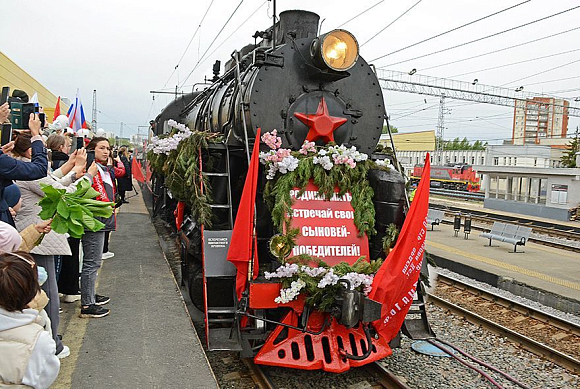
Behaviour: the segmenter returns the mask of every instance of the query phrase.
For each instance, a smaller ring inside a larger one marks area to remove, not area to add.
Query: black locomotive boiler
[[[208,350],[238,350],[246,357],[253,357],[259,363],[305,369],[321,369],[338,372],[390,355],[389,340],[371,338],[362,316],[364,297],[357,295],[336,302],[332,321],[304,307],[283,306],[268,300],[271,291],[277,292],[280,286],[260,276],[250,283],[241,301],[234,295],[236,268],[225,259],[236,219],[249,161],[258,128],[267,131],[277,130],[284,148],[299,150],[306,139],[322,146],[329,142],[352,147],[372,157],[382,131],[385,111],[382,93],[374,69],[360,56],[356,37],[344,30],[335,30],[319,35],[319,16],[309,11],[284,11],[275,26],[255,34],[263,40],[233,53],[219,76],[220,64],[216,61],[214,82],[203,90],[178,97],[158,115],[151,128],[158,135],[169,133],[168,120],[183,123],[193,130],[219,134],[223,140],[200,150],[199,163],[208,168],[202,172],[212,190],[211,226],[200,224],[192,215],[192,204],[179,204],[177,212],[184,217],[177,218],[182,260],[182,280],[194,304],[204,313]],[[373,202],[376,214],[375,226],[378,233],[369,239],[370,260],[383,255],[381,240],[388,225],[395,224],[400,228],[403,222],[405,203],[405,187],[403,178],[398,171],[371,170],[368,179],[374,191]],[[269,246],[277,231],[263,197],[266,175],[261,169],[257,184],[256,213],[257,254],[261,266],[271,271],[279,265]],[[154,172],[154,194],[164,206],[172,210],[171,195],[164,186],[162,173]],[[293,311],[293,319],[289,320],[289,311]]]

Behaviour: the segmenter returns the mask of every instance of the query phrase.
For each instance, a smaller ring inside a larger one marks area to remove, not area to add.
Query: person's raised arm
[[[32,157],[30,162],[25,162],[14,159],[4,153],[4,148],[2,154],[0,154],[0,177],[5,179],[20,180],[26,181],[39,179],[47,175],[48,167],[48,162],[46,150],[40,134],[40,130],[41,124],[37,114],[31,113],[29,123],[30,131],[32,136],[31,141]]]

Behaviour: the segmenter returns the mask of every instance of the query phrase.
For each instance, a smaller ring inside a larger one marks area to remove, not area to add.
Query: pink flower
[[[282,142],[281,138],[276,136],[277,135],[277,131],[275,128],[272,132],[268,132],[264,133],[261,137],[261,140],[265,143],[272,149],[277,149],[281,146]]]
[[[315,144],[314,142],[310,142],[306,140],[305,139],[304,143],[299,151],[300,154],[307,155],[309,151],[310,152],[316,152]]]

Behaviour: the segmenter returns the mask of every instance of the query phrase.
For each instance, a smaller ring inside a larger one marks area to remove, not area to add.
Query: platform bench
[[[427,223],[432,225],[432,232],[434,229],[434,225],[438,225],[442,222],[444,215],[444,211],[440,210],[436,210],[430,209],[428,211],[427,219]]]
[[[494,222],[490,232],[484,233],[479,236],[489,239],[489,246],[491,246],[493,240],[509,243],[514,245],[514,253],[517,252],[517,246],[520,245],[524,246],[529,238],[532,228],[499,222]]]

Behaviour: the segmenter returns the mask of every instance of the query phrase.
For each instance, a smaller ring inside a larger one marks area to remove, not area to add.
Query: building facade
[[[568,169],[570,168],[537,167],[481,166],[478,171],[484,175],[485,196],[484,207],[504,211],[565,221],[569,220],[570,209],[580,206],[580,168]]]
[[[516,145],[533,144],[540,144],[542,139],[551,138],[565,138],[567,133],[568,121],[568,109],[569,103],[567,100],[561,99],[538,97],[532,99],[520,100],[515,100],[512,139],[512,144]]]

